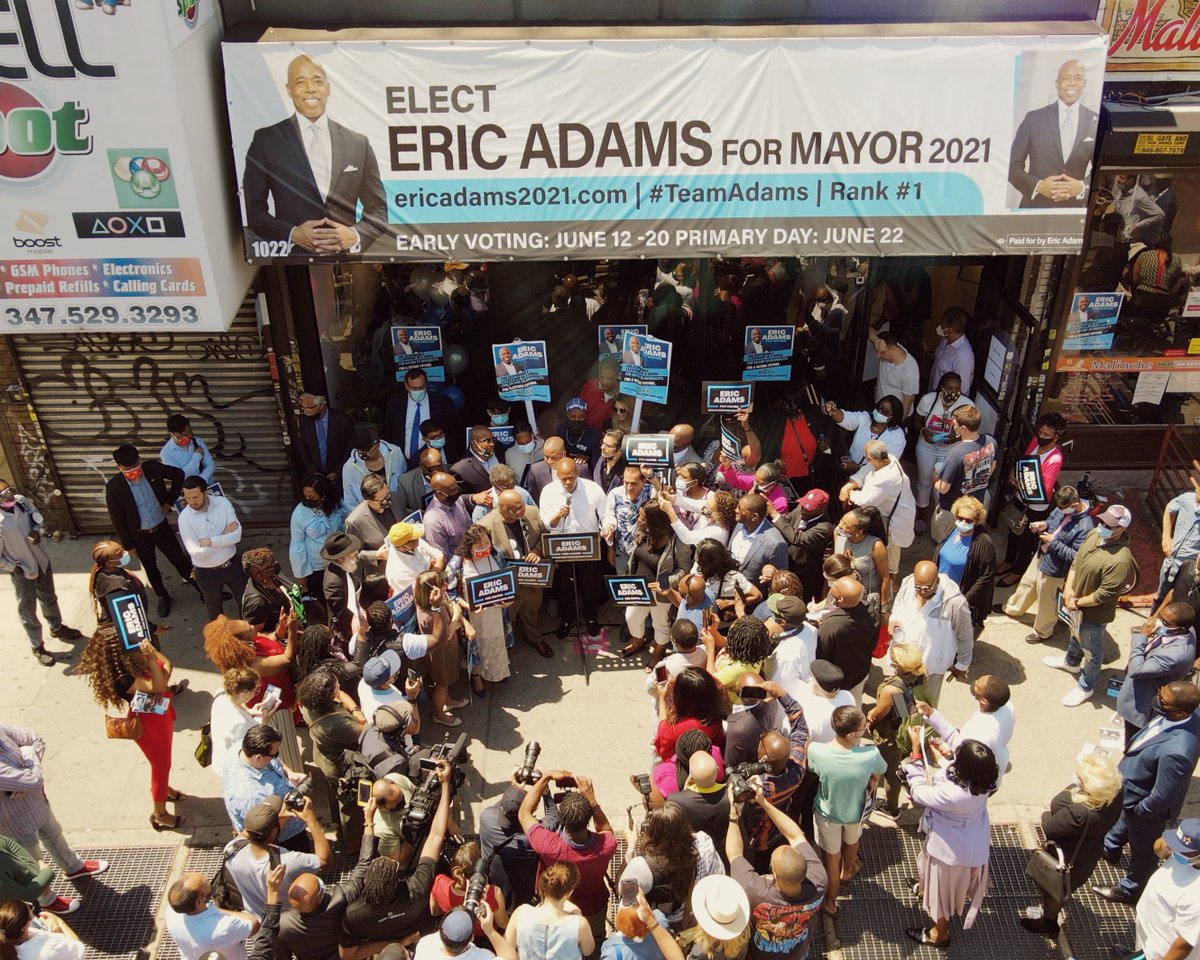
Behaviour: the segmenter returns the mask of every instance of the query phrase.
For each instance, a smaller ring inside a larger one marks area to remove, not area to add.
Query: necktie
[[[322,468],[327,468],[327,425],[328,421],[326,416],[323,416],[316,421],[316,430],[319,454]]]
[[[416,455],[419,447],[420,431],[419,426],[422,420],[421,414],[422,402],[413,403],[414,411],[410,427],[408,456],[411,461]]]
[[[329,162],[324,147],[321,128],[315,124],[309,127],[309,145],[308,149],[310,164],[317,187],[323,200],[328,194],[330,183],[330,175]]]
[[[1071,153],[1074,145],[1075,135],[1075,118],[1074,107],[1063,109],[1060,127],[1060,133],[1062,154],[1065,164]]]

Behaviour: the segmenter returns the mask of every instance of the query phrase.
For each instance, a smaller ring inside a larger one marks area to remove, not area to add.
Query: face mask
[[[16,500],[15,496],[7,496],[0,499],[0,507],[10,510],[14,508],[16,504]]]
[[[945,331],[942,325],[937,325],[935,332],[937,337],[941,338],[945,336]]]
[[[460,496],[459,491],[451,494],[439,494],[439,497],[445,505],[450,506],[457,502]]]
[[[120,568],[126,568],[131,564],[132,556],[127,552],[125,552],[119,557],[118,564]]]
[[[1159,636],[1167,636],[1180,631],[1180,628],[1164,624],[1160,624],[1156,629],[1156,634]]]
[[[1110,540],[1116,532],[1107,527],[1101,526],[1096,529],[1101,540]]]
[[[942,396],[945,403],[953,403],[961,396],[961,392],[943,392]]]
[[[872,410],[872,417],[875,423],[880,424],[887,424],[889,421],[889,417],[877,410]]]
[[[138,482],[142,477],[143,473],[143,469],[140,467],[130,470],[126,470],[122,471],[126,479],[130,482]]]
[[[975,526],[971,521],[961,520],[956,520],[955,525],[960,532],[965,533],[969,533],[973,531]]]
[[[176,438],[175,441],[176,444],[182,447],[187,447],[192,443],[191,438]]]
[[[1188,866],[1194,868],[1197,866],[1196,861],[1186,855],[1173,851],[1172,854],[1173,860],[1179,864]]]
[[[319,498],[313,499],[305,498],[303,502],[308,507],[312,509],[319,509],[321,506],[323,501]]]
[[[505,413],[506,414],[490,414],[490,421],[492,425],[507,425],[509,420],[509,414]]]
[[[386,510],[390,508],[392,504],[392,498],[389,496],[385,496],[382,500],[378,502],[382,510]]]
[[[676,490],[680,493],[686,493],[692,482],[684,478],[676,478],[675,483]]]
[[[425,388],[421,390],[417,390],[409,391],[410,400],[414,403],[422,403],[427,398],[428,392]]]
[[[515,445],[518,451],[524,454],[532,453],[536,447],[536,441],[531,441],[527,443],[519,443]]]
[[[477,559],[484,559],[491,553],[490,548],[477,548],[472,551],[473,556]]]
[[[1165,710],[1161,698],[1159,694],[1155,694],[1150,703],[1150,708],[1153,713],[1164,714]]]
[[[432,439],[428,441],[428,446],[435,449],[443,449],[447,441],[445,437],[440,438]]]

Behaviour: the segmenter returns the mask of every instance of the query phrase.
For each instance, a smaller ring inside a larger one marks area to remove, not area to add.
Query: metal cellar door
[[[156,458],[167,436],[166,419],[175,412],[189,417],[195,435],[211,448],[216,462],[215,479],[234,503],[246,527],[285,526],[294,505],[293,486],[272,381],[255,319],[254,298],[245,299],[230,330],[224,333],[155,332],[122,334],[76,333],[13,336],[25,386],[39,420],[76,526],[86,534],[112,532],[104,497],[104,483],[115,471],[111,452],[123,442],[134,442],[145,459]]]

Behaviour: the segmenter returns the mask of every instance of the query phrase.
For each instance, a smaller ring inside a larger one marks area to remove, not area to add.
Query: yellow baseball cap
[[[400,522],[393,525],[389,530],[388,539],[395,546],[402,546],[419,539],[423,536],[423,525]]]

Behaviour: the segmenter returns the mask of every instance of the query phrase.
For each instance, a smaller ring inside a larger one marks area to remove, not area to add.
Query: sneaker
[[[80,899],[76,898],[68,899],[58,895],[50,904],[40,905],[41,910],[58,915],[65,915],[73,913],[78,910],[81,904]]]
[[[109,863],[104,860],[83,860],[81,868],[76,871],[65,874],[65,878],[69,880],[77,879],[90,876],[97,876],[107,871],[109,867]]]
[[[892,822],[897,822],[901,815],[901,810],[899,806],[892,807],[885,804],[874,807],[874,813]]]
[[[1048,667],[1065,671],[1074,675],[1080,675],[1082,666],[1069,664],[1064,656],[1049,656],[1042,659],[1043,663]]]
[[[32,650],[33,655],[39,664],[45,667],[50,667],[56,665],[57,661],[54,656],[49,653],[43,646],[40,645]]]
[[[56,639],[68,642],[75,642],[84,639],[84,634],[77,629],[61,624],[58,628],[50,630],[50,636]]]
[[[1081,705],[1089,701],[1093,696],[1094,690],[1084,688],[1081,686],[1077,685],[1061,698],[1061,702],[1064,706],[1073,707]]]

